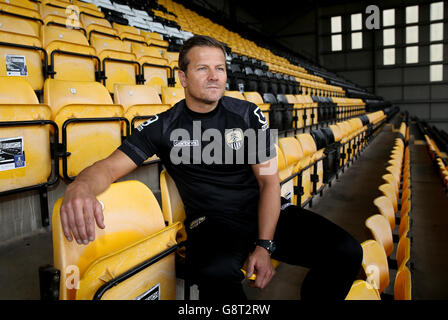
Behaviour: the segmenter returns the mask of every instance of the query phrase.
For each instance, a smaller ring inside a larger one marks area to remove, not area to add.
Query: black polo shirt
[[[159,157],[176,184],[185,207],[187,217],[186,224],[195,219],[202,216],[225,223],[242,232],[255,232],[257,228],[257,218],[259,194],[259,186],[250,165],[264,162],[276,156],[274,142],[268,124],[260,109],[255,104],[245,101],[225,96],[220,99],[216,108],[208,113],[197,113],[188,108],[184,99],[165,112],[156,115],[135,129],[119,148],[133,160],[137,165],[141,165],[145,160],[155,154]]]

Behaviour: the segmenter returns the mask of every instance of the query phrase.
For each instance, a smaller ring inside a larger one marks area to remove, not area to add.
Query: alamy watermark
[[[201,121],[193,121],[192,136],[188,130],[181,128],[173,130],[170,134],[171,147],[170,156],[171,163],[175,165],[184,164],[251,164],[264,163],[273,158],[272,155],[275,151],[274,147],[278,140],[278,130],[255,129],[251,128],[244,130],[238,128],[226,129],[223,136],[220,130],[212,128],[203,131]],[[270,161],[269,164],[275,162],[275,165],[270,165],[263,168],[263,174],[273,174],[277,170],[276,161]]]

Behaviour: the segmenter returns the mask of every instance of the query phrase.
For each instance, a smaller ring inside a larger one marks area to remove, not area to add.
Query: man
[[[311,212],[284,204],[280,220],[280,188],[276,166],[275,149],[266,120],[258,107],[251,103],[223,96],[226,82],[226,66],[225,51],[219,42],[209,37],[196,36],[186,41],[179,54],[179,78],[185,90],[185,98],[168,111],[152,117],[133,132],[116,151],[107,158],[82,171],[73,183],[68,186],[61,209],[61,220],[65,236],[70,242],[73,236],[80,244],[95,240],[95,221],[99,228],[105,228],[101,207],[95,196],[106,190],[111,183],[129,173],[153,154],[157,154],[176,184],[184,203],[187,217],[185,223],[188,238],[187,251],[187,271],[190,278],[199,285],[200,300],[246,299],[241,283],[244,277],[240,269],[248,258],[247,275],[258,274],[252,286],[262,289],[269,283],[275,273],[271,261],[271,256],[285,262],[307,266],[311,268],[302,288],[302,299],[322,297],[319,291],[330,288],[328,297],[344,298],[360,267],[360,245],[344,231],[327,220]],[[345,260],[336,265],[330,266],[325,265],[325,259]],[[334,279],[327,278],[334,273]],[[279,247],[275,251],[275,241]]]

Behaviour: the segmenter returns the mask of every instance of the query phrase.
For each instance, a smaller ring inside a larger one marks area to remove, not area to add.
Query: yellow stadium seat
[[[394,300],[412,300],[412,289],[411,274],[409,269],[405,266],[403,266],[403,267],[399,269],[396,275],[395,281],[394,284]]]
[[[58,16],[62,18],[67,19],[69,16],[68,11],[66,14],[66,6],[62,7],[49,4],[43,4],[39,7],[41,8],[40,10],[41,18],[44,19],[48,16],[52,15],[53,16]]]
[[[375,289],[372,285],[367,282],[363,280],[355,280],[352,285],[349,292],[346,297],[345,300],[381,300],[380,295],[377,289]]]
[[[45,50],[43,50],[40,39],[35,36],[31,36],[8,32],[0,31],[0,38],[2,43],[0,45],[0,76],[21,77],[25,78],[30,84],[35,91],[41,91],[44,83],[44,75],[43,71],[46,67],[45,61],[47,60],[47,56]]]
[[[57,181],[50,182],[52,170],[50,144],[51,109],[46,105],[40,104],[31,86],[23,77],[0,77],[0,140],[2,161],[0,165],[0,193],[46,184],[51,185]]]
[[[162,211],[165,222],[169,225],[178,222],[182,223],[182,225],[177,235],[176,239],[178,242],[183,241],[187,239],[186,231],[183,224],[186,217],[184,206],[176,185],[174,181],[165,169],[160,173],[160,187],[161,193]],[[185,251],[182,249],[177,253],[181,256],[185,258]]]
[[[159,96],[155,89],[144,85],[129,85],[115,84],[114,91],[114,103],[123,106],[124,110],[124,116],[129,122],[132,129],[138,126],[147,120],[152,116],[163,112],[169,109],[171,106],[166,104],[162,104]],[[149,163],[160,158],[155,155],[146,160],[145,163]]]
[[[281,180],[284,180],[288,177],[294,174],[299,173],[306,163],[302,164],[302,161],[307,161],[304,156],[303,151],[298,140],[292,137],[283,137],[285,138],[280,138],[278,142],[280,151],[284,158],[284,169],[281,171],[279,167],[279,172]],[[308,182],[303,180],[307,178],[310,179],[307,171],[304,177],[304,172],[298,176],[286,183],[282,185],[282,191],[286,188],[289,192],[293,191],[289,198],[284,197],[288,199],[291,198],[291,202],[295,205],[301,205],[304,201],[308,199],[299,195],[294,192],[294,188],[304,189]],[[297,202],[300,196],[300,204]]]
[[[392,233],[389,222],[386,217],[380,214],[375,214],[367,219],[365,222],[366,227],[369,229],[373,237],[373,239],[383,246],[384,249],[387,256],[390,256],[394,249]]]
[[[162,35],[156,32],[149,32],[141,30],[141,34],[145,37],[145,40],[148,46],[156,47],[160,52],[162,56],[163,56],[166,51],[167,51],[169,46],[169,42],[165,40],[164,40]]]
[[[139,29],[129,25],[122,25],[114,22],[113,24],[113,28],[117,31],[119,36],[121,40],[125,41],[127,40],[132,42],[136,42],[145,43],[145,37],[141,35],[140,34]]]
[[[312,136],[308,133],[296,134],[296,138],[299,142],[304,155],[304,157],[302,169],[309,165],[315,164],[311,167],[304,170],[309,172],[303,175],[308,175],[309,185],[307,181],[302,181],[304,189],[304,199],[308,199],[312,197],[323,185],[323,165],[322,160],[318,161],[323,151],[319,152],[316,148],[315,142]]]
[[[183,88],[169,87],[163,87],[162,85],[161,90],[162,104],[167,104],[173,106],[178,102],[184,99],[185,99],[185,92]]]
[[[39,38],[40,36],[40,29],[43,24],[40,14],[36,10],[13,5],[2,2],[0,2],[0,31],[4,32],[8,32],[15,33],[23,35],[32,36]],[[3,36],[2,39],[3,42]]]
[[[395,227],[396,222],[395,219],[395,214],[392,202],[388,197],[384,196],[380,196],[373,200],[374,205],[378,208],[379,212],[388,219],[390,225],[391,231],[393,231]]]
[[[293,169],[292,167],[287,167],[286,164],[285,157],[281,149],[276,145],[277,157],[277,161],[279,176],[279,181],[280,183],[284,180],[291,176]],[[295,181],[291,180],[282,184],[281,185],[281,196],[288,200],[291,200],[293,196],[294,192],[294,182]]]
[[[398,232],[399,238],[402,238],[404,236],[406,236],[410,229],[410,219],[408,215],[405,216],[401,218]]]
[[[51,66],[50,76],[55,79],[61,80],[80,81],[95,81],[97,78],[97,74],[100,69],[100,63],[99,59],[96,55],[95,49],[90,46],[85,36],[81,31],[73,29],[57,26],[43,26],[43,45],[46,50],[49,57],[49,63]]]
[[[94,47],[99,58],[102,64],[102,70],[104,73],[105,79],[103,79],[103,83],[111,94],[113,92],[115,83],[133,85],[137,84],[137,77],[140,73],[140,65],[136,58],[135,54],[131,53],[131,45],[120,40],[111,38],[103,37],[95,33],[91,35],[90,41],[93,48]]]
[[[377,289],[380,294],[388,287],[390,279],[389,278],[389,269],[387,259],[387,257],[383,248],[377,241],[373,240],[368,240],[361,243],[363,251],[363,255],[362,266],[367,277],[367,282]]]
[[[176,299],[176,280],[174,251],[177,249],[176,234],[180,228],[180,222],[165,227],[160,207],[153,193],[143,183],[136,181],[125,181],[112,184],[108,189],[96,198],[104,205],[103,213],[105,229],[100,229],[95,225],[96,240],[86,245],[78,245],[76,241],[68,242],[63,234],[60,217],[60,209],[63,198],[58,199],[54,206],[52,224],[53,241],[54,267],[60,271],[60,300],[108,299],[119,300],[145,298],[145,295],[153,295],[152,299]],[[125,276],[126,281],[112,282],[143,262],[148,265],[139,272]],[[147,262],[152,258],[162,253],[167,255],[155,263]],[[111,281],[109,288],[105,290],[102,286]]]
[[[161,113],[169,109],[171,105],[162,104],[160,97],[154,88],[143,85],[133,85],[115,84],[114,89],[114,103],[123,106],[125,112],[125,116],[131,124],[131,128],[135,128],[146,120],[143,118],[133,120],[136,117],[146,117]]]
[[[137,43],[132,43],[132,52],[138,57],[138,61],[141,66],[142,77],[144,81],[144,84],[155,88],[160,96],[161,93],[161,87],[171,85],[172,81],[172,69],[168,61],[168,59],[164,58],[156,48]]]
[[[38,3],[26,0],[4,0],[1,2],[5,2],[3,3],[13,5],[15,6],[33,10],[37,12],[39,11],[39,7]]]
[[[118,33],[112,26],[109,21],[103,18],[91,16],[92,15],[80,15],[80,21],[84,27],[88,38],[90,41],[92,33],[98,36],[102,36],[104,38],[114,38],[119,39]]]
[[[225,91],[224,95],[227,96],[242,100],[246,100],[242,93],[239,91]]]
[[[395,177],[391,174],[386,174],[381,177],[385,180],[385,182],[393,186],[394,188],[396,198],[400,197],[399,196],[399,184],[395,179]]]
[[[105,87],[97,82],[88,82],[82,81],[76,82],[50,79],[46,79],[44,89],[44,102],[52,108],[52,117],[61,131],[59,141],[62,145],[64,154],[60,163],[60,175],[70,180],[86,167],[91,165],[95,162],[108,156],[121,144],[123,135],[120,122],[128,122],[123,116],[123,107],[112,103],[111,97]],[[126,132],[130,129],[127,124]]]
[[[398,200],[396,196],[395,197],[395,192],[394,188],[391,184],[387,183],[382,185],[377,189],[382,192],[383,195],[389,198],[392,203],[394,210],[394,214],[397,213],[398,209]]]
[[[410,258],[410,239],[404,235],[405,236],[401,237],[398,243],[396,254],[396,258],[398,269],[399,269],[407,264]]]

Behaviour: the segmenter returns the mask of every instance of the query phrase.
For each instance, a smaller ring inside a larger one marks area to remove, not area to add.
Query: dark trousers
[[[305,267],[310,269],[301,286],[301,300],[322,299],[344,300],[361,267],[362,257],[362,249],[359,243],[347,232],[327,219],[313,212],[291,205],[281,211],[274,238],[278,249],[273,253],[272,258],[286,263]],[[187,268],[189,275],[199,287],[200,300],[224,301],[231,300],[246,300],[241,281],[245,278],[240,270],[250,253],[254,248],[254,237],[246,234],[237,233],[231,228],[216,222],[212,219],[207,219],[194,229],[188,230],[187,261]]]

